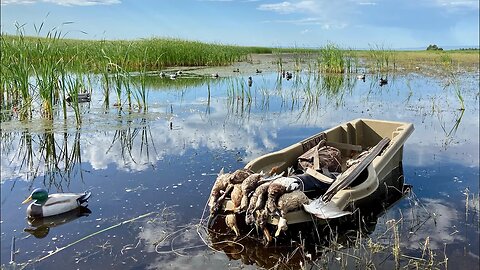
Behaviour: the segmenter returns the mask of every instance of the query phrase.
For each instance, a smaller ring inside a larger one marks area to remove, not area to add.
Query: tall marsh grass
[[[336,45],[331,43],[330,43],[320,49],[319,54],[317,61],[319,71],[329,73],[348,73],[355,72],[356,68],[355,63],[357,63],[355,55],[348,50],[343,49]]]

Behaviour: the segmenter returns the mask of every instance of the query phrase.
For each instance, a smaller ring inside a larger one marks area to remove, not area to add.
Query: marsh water
[[[357,80],[355,75],[321,75],[304,71],[295,73],[291,80],[286,80],[277,72],[255,73],[254,68],[219,78],[194,78],[180,77],[174,80],[153,75],[148,79],[148,110],[122,109],[104,105],[100,87],[94,83],[92,102],[81,104],[82,124],[77,128],[73,114],[66,120],[21,122],[14,117],[3,120],[1,134],[1,268],[54,269],[168,269],[285,268],[298,268],[304,266],[339,268],[372,267],[389,269],[402,266],[429,265],[447,269],[479,269],[479,74],[463,72],[454,76],[435,77],[416,73],[388,74],[388,84],[380,86],[377,81],[382,74],[367,74],[365,81]],[[329,247],[317,256],[306,256],[292,264],[288,259],[299,248],[272,245],[266,248],[260,243],[248,245],[261,247],[261,261],[240,249],[239,253],[204,245],[212,240],[199,224],[212,185],[222,168],[226,172],[238,169],[257,156],[280,149],[321,131],[356,118],[370,118],[413,123],[416,129],[404,145],[403,172],[405,183],[412,185],[412,191],[376,219],[370,231],[361,236],[358,245]],[[20,205],[35,187],[43,187],[52,192],[93,192],[87,208],[56,220],[30,224],[26,217],[26,205]],[[394,249],[399,241],[400,254],[397,260]],[[248,88],[247,79],[251,75],[253,82]]]

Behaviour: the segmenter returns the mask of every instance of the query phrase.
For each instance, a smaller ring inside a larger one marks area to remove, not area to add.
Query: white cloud
[[[122,0],[3,0],[1,5],[20,4],[33,4],[42,2],[45,3],[50,3],[65,6],[86,6],[103,5],[107,5],[120,4]]]
[[[378,4],[374,2],[358,2],[358,5],[373,5],[371,6]]]
[[[259,10],[272,11],[282,14],[286,14],[298,12],[314,12],[318,10],[318,6],[316,2],[314,1],[302,1],[293,3],[293,2],[284,1],[284,2],[273,4],[263,4],[258,7]]]
[[[436,5],[444,7],[455,8],[468,8],[479,9],[479,1],[477,0],[435,0],[432,2]]]

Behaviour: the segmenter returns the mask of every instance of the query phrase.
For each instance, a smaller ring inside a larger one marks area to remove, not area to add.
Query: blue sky
[[[319,47],[331,41],[343,47],[356,48],[368,48],[372,46],[381,46],[385,48],[422,48],[434,43],[442,47],[452,46],[479,46],[479,0],[404,0],[398,1],[374,0],[186,0],[1,0],[1,25],[3,33],[15,33],[15,22],[25,24],[24,29],[27,34],[35,35],[34,25],[38,26],[45,20],[44,30],[41,35],[45,35],[47,30],[55,28],[59,29],[70,38],[93,39],[132,39],[158,37],[170,37],[226,44],[280,47]]]

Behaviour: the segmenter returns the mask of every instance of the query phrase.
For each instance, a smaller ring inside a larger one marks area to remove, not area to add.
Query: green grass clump
[[[333,73],[349,73],[355,71],[355,56],[347,50],[341,48],[334,44],[330,43],[320,49],[319,54],[317,61],[317,64],[320,72]]]

